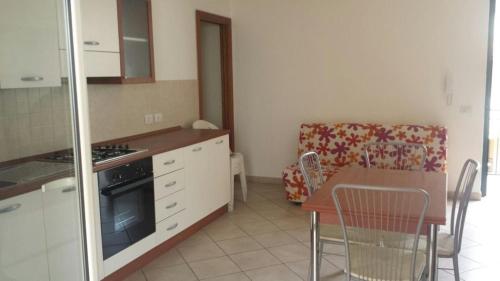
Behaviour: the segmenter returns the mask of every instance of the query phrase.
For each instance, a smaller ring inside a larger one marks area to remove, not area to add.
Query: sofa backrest
[[[349,123],[311,123],[309,124],[302,124],[300,130],[298,155],[308,151],[316,151],[320,156],[323,165],[333,165],[341,167],[348,165],[356,165],[365,166],[364,151],[365,144],[373,142],[395,142],[416,143],[425,145],[427,149],[427,155],[424,166],[424,171],[433,171],[446,172],[447,144],[447,128],[440,126],[404,125],[392,125]]]

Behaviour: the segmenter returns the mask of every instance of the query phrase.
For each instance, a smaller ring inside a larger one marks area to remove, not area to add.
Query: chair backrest
[[[320,188],[324,181],[324,177],[320,161],[319,155],[315,152],[307,152],[301,155],[299,159],[299,166],[310,195],[314,194],[315,191]]]
[[[205,120],[197,120],[193,122],[192,127],[194,129],[217,129],[219,128],[215,125]]]
[[[451,219],[450,234],[454,235],[454,250],[458,253],[460,252],[463,232],[465,223],[465,219],[470,198],[476,176],[479,170],[479,163],[472,159],[468,159],[463,165],[457,185],[454,195],[452,209]],[[456,208],[458,203],[458,209]]]
[[[346,276],[348,281],[353,277],[365,280],[416,280],[416,266],[419,238],[425,213],[429,204],[429,195],[423,189],[368,186],[360,185],[338,184],[332,191],[332,195],[342,226],[346,250]],[[383,247],[383,241],[391,238],[391,247]],[[369,243],[360,243],[360,241],[372,241]]]
[[[427,149],[425,145],[416,143],[394,142],[370,142],[365,145],[364,150],[364,157],[367,168],[373,167],[386,169],[409,170],[423,170],[427,154]]]

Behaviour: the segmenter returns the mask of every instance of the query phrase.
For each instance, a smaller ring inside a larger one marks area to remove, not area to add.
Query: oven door
[[[155,232],[154,188],[154,178],[151,176],[146,178],[119,186],[111,188],[102,188],[100,191],[100,207],[101,229],[103,253],[103,258],[106,259],[116,254],[151,234]]]

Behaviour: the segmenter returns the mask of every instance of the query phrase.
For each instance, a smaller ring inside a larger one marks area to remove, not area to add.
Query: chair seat
[[[378,280],[382,281],[386,280],[396,281],[411,281],[410,277],[412,256],[412,251],[408,250],[399,250],[391,248],[374,246],[363,244],[350,244],[351,274],[354,277],[363,280]],[[417,252],[415,263],[415,272],[416,280],[419,280],[424,270],[426,263],[426,258],[425,254],[421,252]],[[383,268],[387,270],[380,270]]]
[[[437,246],[438,254],[439,257],[452,257],[454,253],[454,240],[455,236],[448,233],[440,232],[439,234],[438,232],[438,237],[437,242],[438,242]]]

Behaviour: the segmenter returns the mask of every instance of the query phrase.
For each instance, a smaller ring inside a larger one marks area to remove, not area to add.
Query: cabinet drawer
[[[169,173],[173,171],[178,170],[184,167],[184,160],[182,150],[178,148],[178,150],[171,151],[153,156],[153,168],[155,177],[157,177]]]
[[[183,169],[177,171],[155,178],[154,182],[155,194],[155,200],[159,200],[184,188],[185,186],[185,173]]]
[[[185,191],[184,189],[177,192],[155,202],[155,212],[156,222],[161,221],[185,208]]]
[[[156,224],[156,229],[155,236],[156,234],[157,243],[161,243],[167,240],[180,232],[186,228],[187,226],[185,219],[185,210],[182,210],[174,215]]]

